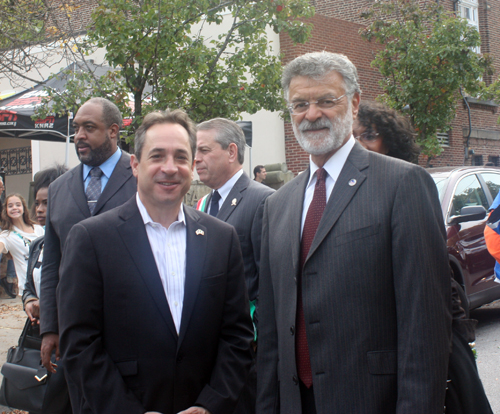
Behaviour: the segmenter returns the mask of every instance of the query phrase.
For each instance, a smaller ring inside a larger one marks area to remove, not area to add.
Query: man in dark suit
[[[198,203],[198,208],[235,227],[240,241],[245,268],[245,277],[252,308],[257,306],[259,287],[259,271],[263,209],[266,198],[275,191],[271,188],[251,180],[243,170],[245,146],[245,139],[243,131],[235,122],[221,118],[217,118],[199,124],[197,134],[196,169],[201,181],[213,190],[210,194]],[[257,324],[257,314],[252,311],[254,318],[254,323]]]
[[[49,371],[54,372],[55,368],[50,365],[50,356],[54,349],[59,358],[59,345],[56,291],[59,280],[59,267],[67,236],[73,225],[92,215],[96,215],[121,205],[135,194],[137,186],[130,165],[130,156],[119,149],[117,145],[122,118],[120,111],[113,103],[103,98],[92,98],[81,106],[74,119],[75,135],[74,139],[76,151],[81,163],[49,186],[44,252],[41,283],[40,308],[41,312],[40,329],[42,336],[42,362]],[[94,176],[96,171],[98,176]]]
[[[282,82],[297,140],[310,155],[310,168],[267,199],[263,222],[260,291],[260,325],[258,363],[257,413],[309,414],[314,413],[342,414],[443,413],[451,329],[449,272],[442,215],[435,186],[429,175],[421,167],[366,151],[352,137],[352,123],[358,111],[360,92],[356,68],[344,55],[323,52],[301,55],[286,66]]]
[[[61,279],[58,290],[61,348],[68,376],[79,388],[79,401],[72,400],[76,413],[132,413],[159,412],[165,414],[215,414],[232,412],[247,378],[252,358],[250,349],[252,333],[240,246],[234,228],[208,215],[182,205],[182,201],[190,186],[194,167],[193,155],[196,147],[196,128],[184,112],[178,110],[171,112],[154,112],[146,116],[136,135],[131,164],[138,183],[138,194],[121,207],[75,225],[69,234],[61,266]]]

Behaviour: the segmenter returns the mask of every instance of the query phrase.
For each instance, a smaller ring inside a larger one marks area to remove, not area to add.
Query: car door
[[[465,288],[467,294],[471,300],[472,307],[474,307],[474,294],[478,294],[495,283],[493,270],[494,262],[487,250],[483,235],[486,218],[477,220],[451,225],[447,228],[448,236],[448,250],[461,264]],[[472,173],[459,178],[456,184],[448,211],[447,222],[455,216],[460,215],[462,208],[468,206],[482,206],[487,210],[489,206],[489,202],[485,192],[476,174]]]

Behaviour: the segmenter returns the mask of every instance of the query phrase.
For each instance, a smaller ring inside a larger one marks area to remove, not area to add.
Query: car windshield
[[[436,185],[438,191],[439,197],[440,202],[444,201],[443,200],[445,190],[447,185],[448,179],[448,177],[438,176],[432,176],[433,179]]]

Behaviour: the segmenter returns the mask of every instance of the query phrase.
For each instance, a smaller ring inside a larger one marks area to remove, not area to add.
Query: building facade
[[[378,83],[381,78],[377,70],[372,68],[370,64],[380,46],[363,40],[358,32],[368,24],[360,14],[374,4],[372,0],[311,0],[316,9],[316,14],[311,20],[315,27],[310,39],[305,45],[294,45],[286,35],[281,34],[281,50],[284,55],[284,64],[303,53],[323,50],[347,55],[358,68],[363,100],[375,100],[382,91]],[[482,101],[469,96],[456,102],[456,116],[447,133],[440,134],[443,151],[439,156],[430,159],[424,156],[419,157],[419,164],[428,167],[473,165],[483,165],[490,162],[500,167],[500,133],[498,105],[490,101]],[[489,54],[493,59],[494,75],[484,77],[485,84],[489,84],[500,75],[500,0],[422,0],[418,2],[424,7],[431,1],[436,1],[449,11],[453,11],[465,18],[480,31],[482,44],[480,52]],[[308,167],[308,157],[296,142],[290,123],[285,123],[285,143],[286,161],[290,170],[297,173]]]

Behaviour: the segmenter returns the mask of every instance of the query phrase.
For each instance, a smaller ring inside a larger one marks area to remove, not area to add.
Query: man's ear
[[[229,156],[229,160],[230,162],[234,162],[238,160],[238,149],[236,144],[234,143],[230,143],[227,149]]]
[[[109,135],[111,139],[113,139],[117,140],[117,139],[119,132],[119,126],[116,124],[112,124],[109,128]]]
[[[359,109],[360,99],[360,94],[357,92],[355,92],[352,99],[352,109],[353,119],[356,119]]]
[[[137,173],[139,161],[136,156],[137,155],[132,154],[130,159],[130,163],[134,177],[138,178],[137,177],[138,175]]]

